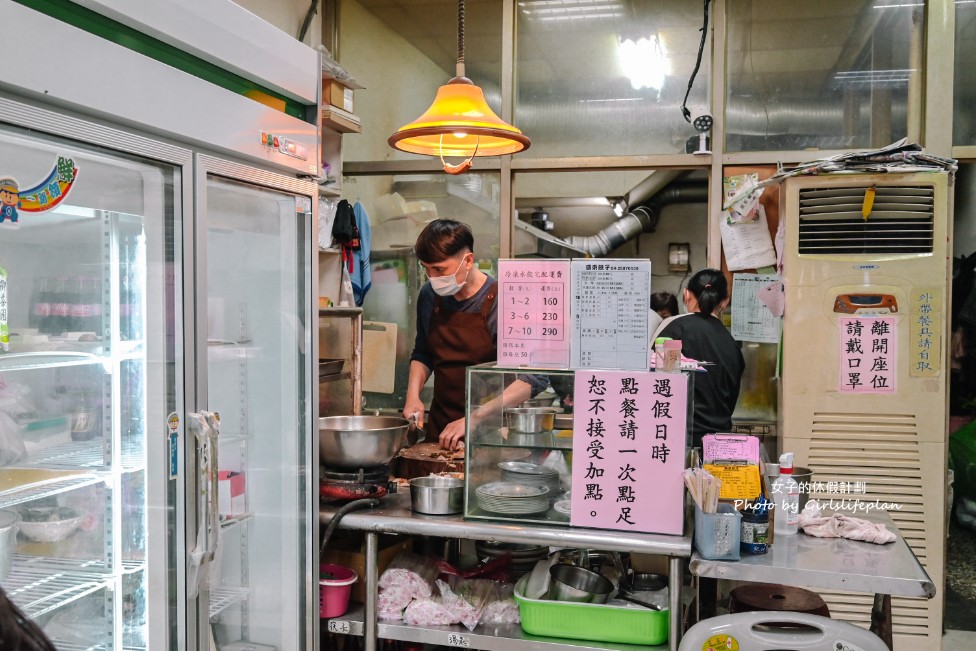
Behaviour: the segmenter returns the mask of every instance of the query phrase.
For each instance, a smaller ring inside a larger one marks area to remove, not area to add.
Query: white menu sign
[[[651,284],[651,262],[647,260],[625,259],[586,259],[571,261],[572,332],[571,367],[578,369],[596,368],[630,370],[647,370],[650,348],[649,316]]]
[[[529,366],[566,367],[569,362],[570,336],[568,330],[569,313],[568,306],[570,265],[568,260],[519,260],[501,259],[499,263],[498,325],[497,362],[503,366]]]

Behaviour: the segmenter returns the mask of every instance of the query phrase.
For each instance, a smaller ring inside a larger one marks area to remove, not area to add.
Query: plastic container
[[[320,618],[333,618],[345,614],[348,609],[351,587],[358,579],[356,572],[345,566],[333,564],[320,564]]]
[[[16,542],[18,527],[21,521],[21,517],[16,511],[8,510],[0,510],[0,581],[7,579],[11,569],[12,559]]]
[[[696,504],[695,513],[695,525],[694,538],[695,546],[702,558],[710,560],[738,560],[740,556],[741,514],[728,504],[719,504],[717,513],[704,513]]]
[[[661,645],[668,641],[670,614],[668,608],[660,611],[642,608],[625,607],[603,604],[560,602],[545,600],[530,599],[524,596],[525,586],[528,574],[517,581],[513,597],[518,604],[523,632],[538,636],[587,640],[602,642],[647,645]]]
[[[671,341],[671,338],[667,337],[657,337],[654,342],[654,371],[662,371],[665,364],[665,356],[666,356],[664,348],[667,341]]]
[[[774,534],[779,535],[791,535],[797,533],[799,513],[799,486],[792,476],[794,453],[787,452],[780,455],[780,474],[773,483],[771,489],[771,496],[775,503],[774,518]]]
[[[664,358],[662,368],[656,369],[664,372],[677,373],[681,371],[681,357],[682,345],[681,340],[666,340],[663,345]]]

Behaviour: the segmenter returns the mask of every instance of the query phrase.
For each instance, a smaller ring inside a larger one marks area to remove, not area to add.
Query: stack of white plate
[[[493,482],[479,486],[476,490],[476,497],[479,507],[485,511],[498,514],[513,515],[535,514],[549,509],[549,487],[511,482]]]
[[[553,505],[553,509],[558,513],[567,517],[570,517],[571,513],[571,503],[569,499],[562,499],[557,501]]]
[[[555,494],[561,487],[559,474],[555,469],[537,464],[517,461],[507,461],[497,464],[501,471],[501,478],[503,482],[531,485],[543,486],[549,489],[551,495]]]

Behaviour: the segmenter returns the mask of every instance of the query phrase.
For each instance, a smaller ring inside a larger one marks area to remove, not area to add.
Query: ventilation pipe
[[[603,257],[626,242],[633,239],[641,234],[654,232],[659,221],[661,211],[665,206],[677,203],[708,203],[708,181],[691,181],[671,184],[656,194],[649,200],[595,234],[588,236],[573,236],[564,238],[568,245],[585,252],[594,257]]]

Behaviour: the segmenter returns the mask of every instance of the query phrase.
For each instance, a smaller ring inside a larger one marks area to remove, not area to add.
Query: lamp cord
[[[684,99],[681,106],[681,111],[685,121],[691,123],[691,114],[686,105],[696,77],[701,64],[707,33],[708,22],[709,4],[711,0],[704,0],[703,23],[701,30],[701,38],[696,60],[695,66],[688,81],[688,85]]]
[[[464,0],[458,0],[458,19],[457,42],[457,58],[456,62],[462,71],[463,70],[464,60],[464,24],[465,20],[464,9]]]

